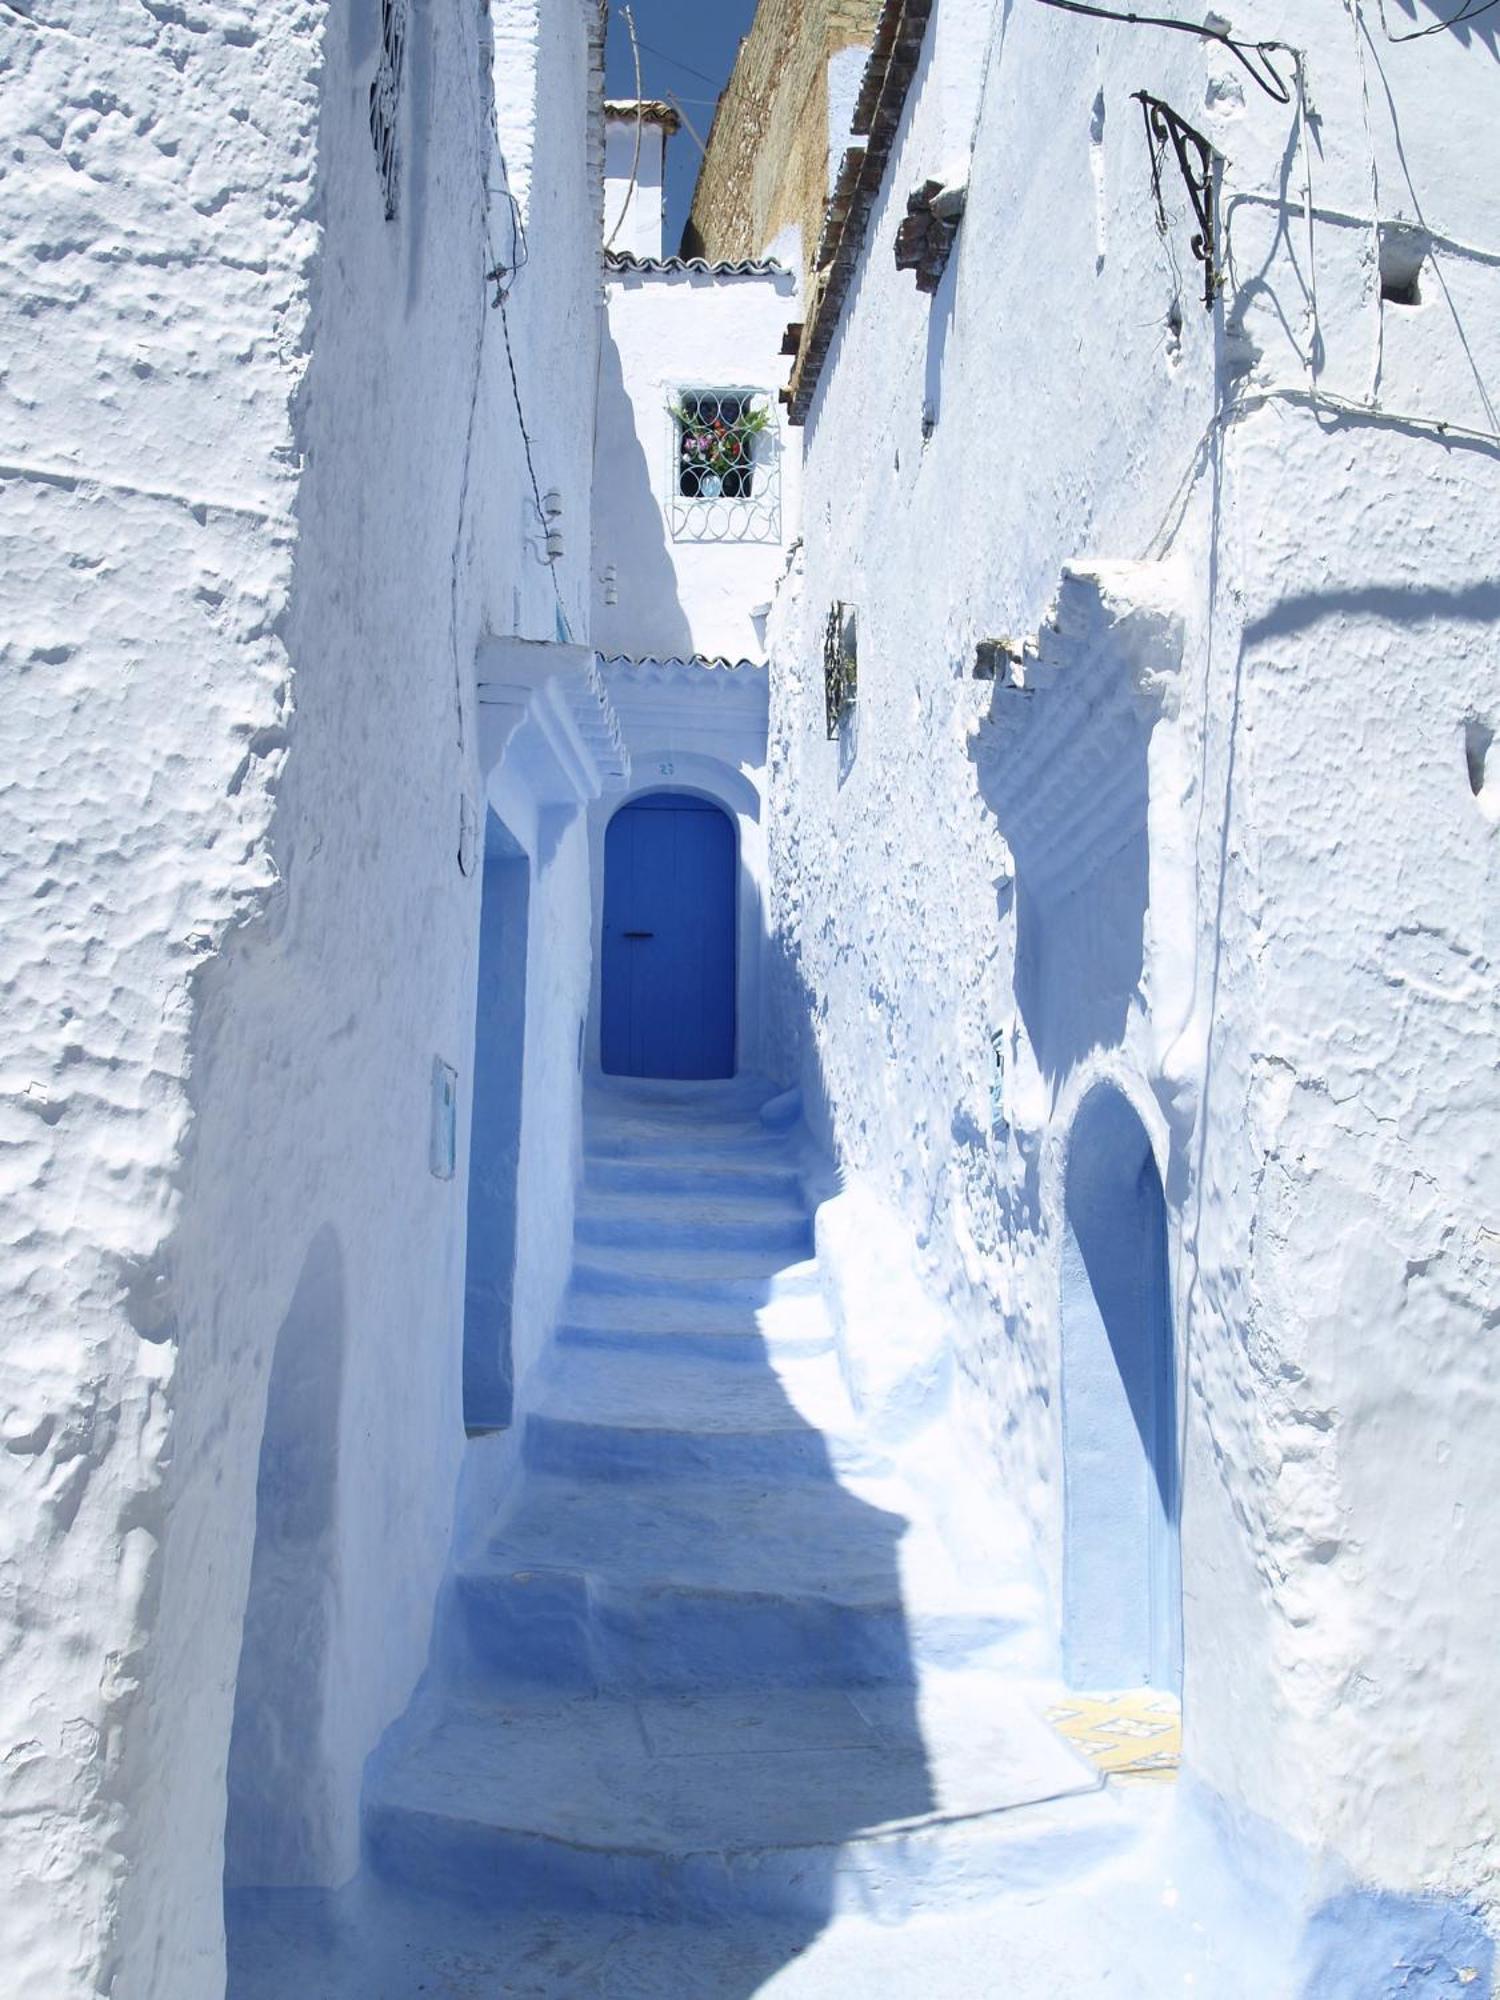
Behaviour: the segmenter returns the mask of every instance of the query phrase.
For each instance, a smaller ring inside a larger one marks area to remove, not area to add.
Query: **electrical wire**
[[[527,426],[516,366],[508,319],[507,294],[501,292],[496,301],[500,314],[510,380],[536,514],[545,529],[546,519],[533,453],[533,443]]]
[[[718,79],[643,41],[638,44],[644,52],[653,55],[693,77],[721,91],[723,86],[722,79]]]
[[[677,112],[682,124],[697,147],[700,153],[706,155],[706,143],[688,116],[684,106],[684,101],[668,90],[665,94],[667,100]]]
[[[484,277],[495,288],[489,306],[500,314],[509,375],[535,514],[540,532],[545,536],[549,527],[535,464],[533,442],[525,416],[506,305],[516,278],[529,265],[529,243],[520,206],[508,184],[498,190],[492,189],[485,173],[480,174],[480,191],[488,261]],[[509,260],[502,259],[496,249],[492,224],[492,203],[497,193],[506,202],[511,224]],[[476,100],[477,123],[486,126],[497,156],[503,162],[494,97],[490,91],[487,116]],[[568,620],[554,561],[547,561],[554,594],[565,628]]]
[[[1276,41],[1244,42],[1221,30],[1176,18],[1139,14],[1132,11],[1118,11],[1092,4],[1090,0],[1039,0],[1039,4],[1078,15],[1133,25],[1155,27],[1184,33],[1219,44],[1229,51],[1260,89],[1276,103],[1291,105],[1294,91],[1272,61],[1272,53],[1291,52],[1286,44]],[[1500,4],[1500,0],[1483,0],[1483,6]]]
[[[1446,20],[1433,23],[1425,27],[1401,34],[1392,33],[1385,13],[1384,0],[1381,0],[1380,11],[1383,31],[1388,42],[1398,45],[1416,41],[1445,32],[1477,19],[1500,4],[1500,0],[1467,0],[1458,13]]]
[[[603,246],[605,255],[610,251],[629,212],[637,187],[643,135],[644,115],[642,73],[639,42],[637,38],[632,7],[627,5],[621,10],[630,34],[634,65],[636,110],[633,159],[629,183],[619,215]]]

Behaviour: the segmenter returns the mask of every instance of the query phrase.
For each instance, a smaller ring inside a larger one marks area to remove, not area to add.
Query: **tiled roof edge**
[[[660,125],[670,133],[680,130],[681,115],[671,103],[657,99],[627,99],[605,98],[604,112],[607,119],[618,122],[624,122],[639,118],[642,122]]]
[[[909,90],[918,65],[934,0],[886,0],[876,31],[852,123],[852,134],[865,140],[846,151],[827,214],[818,256],[819,274],[813,281],[790,383],[784,395],[791,424],[801,426],[806,420],[865,240],[870,211],[882,185]]]
[[[753,672],[765,672],[767,663],[746,658],[732,659],[726,656],[710,656],[700,655],[661,657],[656,656],[599,655],[600,665],[604,668],[697,668],[731,672],[747,669]]]
[[[746,260],[712,263],[702,258],[684,258],[680,256],[653,259],[643,258],[632,253],[611,251],[606,254],[606,268],[611,271],[652,275],[659,274],[688,274],[715,277],[788,277],[792,275],[785,266],[772,259]]]

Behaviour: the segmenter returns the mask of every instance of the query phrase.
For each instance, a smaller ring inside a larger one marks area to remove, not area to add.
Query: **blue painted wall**
[[[472,1431],[509,1426],[513,1411],[512,1314],[516,1248],[517,1182],[521,1129],[529,909],[529,864],[526,856],[494,813],[487,819],[481,923],[468,1216],[463,1375],[465,1425]]]
[[[1064,1663],[1067,1680],[1075,1687],[1180,1686],[1182,1644],[1175,1372],[1168,1277],[1165,1202],[1149,1140],[1136,1114],[1118,1092],[1103,1087],[1090,1094],[1079,1111],[1069,1143],[1061,1306],[1065,1494]]]
[[[660,792],[632,801],[613,816],[606,836],[601,1011],[601,1064],[608,1074],[679,1079],[725,1078],[734,1075],[736,1034],[736,834],[730,818],[712,802],[686,793]]]

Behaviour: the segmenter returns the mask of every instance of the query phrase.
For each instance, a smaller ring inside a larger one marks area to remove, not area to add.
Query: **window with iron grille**
[[[855,606],[836,600],[830,607],[824,626],[824,672],[826,727],[829,740],[838,738],[857,701],[858,663],[857,613]]]
[[[385,218],[389,221],[397,217],[400,174],[399,118],[409,0],[381,0],[380,17],[381,30],[379,63],[369,91],[369,124],[383,196]]]
[[[780,479],[780,439],[767,391],[728,387],[683,389],[670,406],[670,528],[677,541],[779,543],[781,538]]]

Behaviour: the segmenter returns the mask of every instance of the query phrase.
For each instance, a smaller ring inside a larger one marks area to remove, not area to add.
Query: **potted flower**
[[[768,408],[752,406],[747,398],[704,394],[686,396],[669,407],[679,437],[679,490],[683,495],[710,498],[747,496],[751,490],[757,437],[767,429],[771,417]]]

